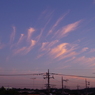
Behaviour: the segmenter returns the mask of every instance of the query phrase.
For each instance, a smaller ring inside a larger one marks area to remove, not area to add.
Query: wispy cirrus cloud
[[[10,37],[10,41],[11,47],[10,45],[12,52],[13,50],[13,55],[18,55],[16,54],[24,55],[30,52],[35,45],[37,41],[32,39],[31,37],[33,33],[35,30],[34,28],[29,28],[28,31],[27,35],[23,34],[20,35],[20,37],[16,43],[13,43],[13,42],[15,38],[15,34],[16,30],[14,26],[13,29],[13,31]],[[4,47],[2,46],[4,45],[0,45],[0,48]],[[25,40],[25,41],[23,44],[22,41]],[[9,59],[9,57],[6,58]]]
[[[56,32],[55,33],[54,35],[59,38],[61,38],[65,36],[70,32],[76,30],[78,26],[81,21],[77,21],[77,22],[72,23],[65,26],[64,26]]]
[[[84,52],[88,50],[89,48],[88,47],[84,47],[82,50],[82,52]]]
[[[73,59],[77,54],[78,56],[78,53],[74,51],[68,51],[67,53],[59,57],[59,60],[66,59],[64,58],[68,58],[70,59],[66,61],[72,60],[69,58],[71,57]]]
[[[30,46],[26,48],[25,54],[29,53],[36,44],[36,41],[35,40],[31,40]]]
[[[24,34],[21,34],[19,39],[17,43],[18,46],[22,41],[24,38]]]
[[[72,45],[72,46],[68,43],[62,43],[53,48],[51,50],[49,53],[50,56],[53,56],[54,59],[57,58],[60,60],[62,60],[62,59],[71,57],[75,55],[77,55],[77,53],[73,50],[75,50],[75,46]]]
[[[91,54],[93,52],[95,52],[95,48],[94,48],[90,50]]]
[[[19,49],[15,49],[14,51],[14,55],[21,53],[26,50],[26,47],[23,47]]]
[[[37,58],[39,58],[46,54],[47,55],[50,50],[60,41],[56,40],[53,40],[55,41],[48,42],[44,42],[42,43],[40,48],[39,51],[40,52],[42,53],[37,56]]]
[[[8,43],[12,44],[15,38],[16,29],[13,25],[12,29],[13,27],[13,31],[10,36],[10,42]]]
[[[40,50],[42,51],[46,50],[50,50],[54,45],[58,43],[58,40],[53,40],[55,41],[47,42],[43,42]]]
[[[39,45],[42,45],[41,46],[41,47],[39,46],[39,53],[40,52],[38,56],[37,54],[38,58],[39,58],[43,56],[45,54],[49,56],[52,56],[54,59],[57,58],[60,60],[65,59],[63,58],[68,58],[72,56],[77,55],[77,54],[74,50],[73,52],[74,48],[72,48],[72,46],[68,46],[71,44],[67,43],[61,43],[60,44],[59,39],[58,40],[53,40],[53,38],[51,42],[51,38],[49,41],[45,42],[46,39],[42,39],[40,43],[39,41]],[[42,27],[41,30],[41,31],[39,35],[36,35],[36,32],[34,36],[33,34],[35,31],[36,30],[32,27],[29,28],[27,32],[28,32],[26,36],[24,35],[26,34],[21,34],[20,38],[19,38],[17,43],[12,46],[16,48],[15,49],[13,48],[12,47],[14,55],[19,54],[23,54],[21,55],[25,54],[24,55],[30,52],[38,42],[40,38],[45,34],[43,33],[44,31],[47,27],[47,26],[50,22],[50,18],[45,25],[44,25],[43,29]],[[56,29],[56,28],[67,14],[66,12],[66,14],[59,18],[56,22],[52,27],[51,29],[47,29],[47,30],[51,30],[48,33],[49,36],[52,33],[53,35],[50,36],[52,37],[54,35],[56,39],[58,38],[61,38],[65,36],[70,32],[75,30],[75,28],[76,30],[78,26],[81,21],[77,21],[75,22],[62,27],[63,28],[58,28],[60,29],[56,32],[53,31]],[[15,36],[15,31],[16,33],[15,27],[13,27],[13,33],[12,33],[10,38],[10,42],[11,44],[14,40]],[[24,42],[23,45],[21,43],[24,39],[25,40],[25,44]],[[55,33],[55,35],[53,34]],[[17,46],[18,44],[18,48]],[[69,49],[67,48],[69,47]]]
[[[66,15],[67,14],[64,15],[57,20],[56,22],[49,31],[47,35],[50,35],[58,25],[63,19]]]
[[[41,57],[45,54],[44,53],[37,55],[37,58],[36,59],[42,58]]]
[[[37,41],[39,41],[42,35],[46,28],[46,27],[49,23],[51,19],[52,18],[50,18],[41,30],[40,34],[36,37]]]
[[[75,57],[73,63],[78,63],[84,65],[86,65],[86,67],[91,67],[95,66],[95,57],[87,57],[83,56],[81,57]]]
[[[63,43],[61,44],[56,47],[52,49],[51,48],[50,55],[54,56],[54,58],[56,58],[66,53],[67,51],[66,46],[69,44],[67,43]]]
[[[58,58],[56,59],[59,60],[57,61],[62,60],[66,58],[74,57],[75,56],[79,54],[75,51],[74,51],[77,47],[78,46],[73,44],[67,43],[59,43],[59,40],[55,40],[51,42],[43,42],[41,47],[39,51],[42,53],[40,54],[39,54],[37,58],[39,58],[43,56],[43,55],[47,55],[54,59]]]
[[[31,39],[31,37],[33,33],[35,30],[35,29],[31,27],[31,28],[28,29],[27,41],[30,41]]]
[[[46,46],[48,45],[48,42],[43,42],[41,47],[40,51],[42,51],[46,50]]]
[[[18,49],[12,50],[14,51],[14,55],[19,54],[19,53],[23,55],[24,55],[30,52],[34,46],[35,46],[36,42],[35,40],[31,40],[30,45],[28,46],[22,47]]]

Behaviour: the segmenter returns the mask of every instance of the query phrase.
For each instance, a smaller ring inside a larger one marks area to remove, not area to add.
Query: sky
[[[51,73],[65,74],[67,75],[88,76],[95,76],[95,63],[95,29],[95,0],[0,0],[0,74],[17,74],[46,73],[48,69],[49,69]],[[26,87],[33,88],[33,84],[35,88],[44,88],[44,84],[48,82],[42,78],[44,77],[42,76],[0,76],[0,86],[23,87],[21,88]],[[73,77],[68,76],[64,76],[63,75],[64,79],[68,79],[69,80],[67,84],[65,85],[69,88],[76,88],[76,85],[80,85],[80,88],[84,87],[85,89],[85,78]],[[61,78],[62,76],[55,76],[54,75],[55,79],[51,79],[51,83],[57,87],[61,88]],[[95,79],[89,78],[91,79],[86,79],[91,82],[90,83],[90,87],[95,87]],[[37,78],[35,79],[33,81],[33,78]],[[36,82],[35,84],[33,83]]]

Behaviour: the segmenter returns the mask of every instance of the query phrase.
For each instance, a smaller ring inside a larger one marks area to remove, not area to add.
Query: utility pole
[[[86,95],[87,93],[87,80],[85,78],[85,82],[86,90]]]
[[[90,86],[90,82],[86,80],[88,79],[85,79],[85,83],[86,89],[86,93],[87,95],[87,90],[89,84]]]
[[[63,84],[65,84],[63,82],[65,81],[66,82],[69,80],[67,79],[64,80],[62,76],[62,93],[64,93],[64,88]]]
[[[62,78],[62,94],[63,92],[63,76]]]
[[[89,83],[91,82],[87,81],[87,79],[85,79],[85,84],[87,89],[89,86],[87,86],[91,84]]]
[[[50,79],[49,68],[48,71],[47,75],[48,81],[48,95],[50,94]]]
[[[85,78],[85,84],[87,90],[87,80]]]
[[[48,95],[50,95],[50,78],[55,78],[53,77],[54,76],[50,77],[49,68],[48,71],[45,76],[44,79],[48,78],[47,79],[47,85]]]

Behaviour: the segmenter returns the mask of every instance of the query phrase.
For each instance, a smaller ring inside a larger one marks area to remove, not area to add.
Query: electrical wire
[[[77,77],[88,78],[95,78],[95,77],[91,76],[84,76],[72,75],[60,74],[55,73],[51,73],[51,74],[56,75],[66,76]]]

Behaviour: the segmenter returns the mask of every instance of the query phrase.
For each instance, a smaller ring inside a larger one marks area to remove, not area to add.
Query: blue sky
[[[47,72],[48,68],[52,72],[65,74],[78,75],[94,76],[93,72],[95,72],[95,41],[94,43],[95,37],[94,38],[95,32],[95,26],[94,28],[95,22],[95,0],[1,0],[0,3],[0,70],[0,74],[8,74],[29,73],[34,73]],[[7,77],[1,77],[0,81],[1,87],[2,85],[6,86],[9,85],[15,87],[14,83],[13,79],[12,81],[13,83],[11,85],[10,82],[11,78]],[[20,80],[15,82],[19,84],[22,79],[23,80],[27,80],[30,85],[30,77],[19,77],[21,78],[17,77],[18,78],[13,77],[14,80]],[[75,80],[80,81],[84,83],[84,79],[83,78],[79,78],[65,77],[70,79],[71,80]],[[95,86],[94,80],[90,79],[91,83],[92,82],[91,86]],[[71,81],[68,86],[72,87]],[[23,87],[27,85],[21,86],[21,85],[18,87]],[[59,79],[60,81],[60,77],[55,77]],[[77,86],[76,82],[74,85]],[[42,78],[41,76],[41,80],[43,80]],[[81,87],[83,86],[82,84]]]

